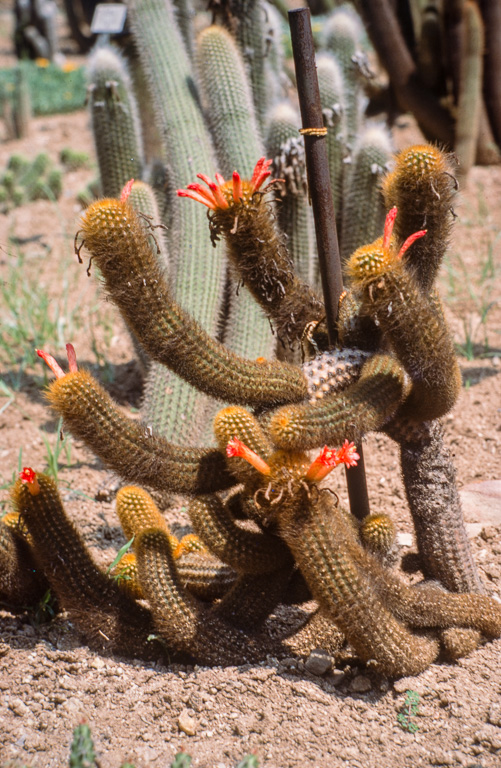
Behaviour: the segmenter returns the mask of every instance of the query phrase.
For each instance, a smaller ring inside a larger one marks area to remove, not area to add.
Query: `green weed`
[[[445,259],[446,275],[447,303],[456,317],[460,320],[462,331],[461,340],[456,343],[457,353],[471,361],[478,357],[488,357],[494,354],[491,350],[491,331],[488,324],[490,314],[498,302],[497,298],[493,298],[497,273],[494,257],[494,247],[497,237],[494,242],[489,243],[485,258],[481,263],[477,275],[472,275],[461,256],[457,253]]]
[[[2,307],[0,319],[0,364],[11,369],[4,377],[4,383],[14,391],[18,391],[22,385],[26,370],[34,365],[37,359],[35,348],[62,348],[78,323],[79,305],[69,305],[70,286],[67,277],[61,278],[62,290],[59,297],[53,298],[42,281],[37,278],[38,267],[29,261],[21,250],[17,249],[16,253],[8,253],[6,278],[0,281],[0,303]]]
[[[61,417],[58,421],[56,442],[53,448],[46,435],[42,434],[42,439],[46,449],[46,466],[45,473],[53,477],[57,484],[60,462],[60,458],[63,453],[67,467],[71,466],[71,450],[72,444],[70,435],[64,435],[62,429],[63,421]]]
[[[407,690],[405,700],[397,716],[397,720],[401,728],[411,733],[415,733],[419,730],[419,726],[412,720],[419,713],[419,703],[420,697],[419,693],[411,690]]]

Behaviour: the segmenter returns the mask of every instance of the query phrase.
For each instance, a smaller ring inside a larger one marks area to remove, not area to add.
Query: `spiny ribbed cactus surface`
[[[197,40],[197,62],[201,94],[206,103],[206,112],[212,131],[212,136],[222,174],[228,177],[237,169],[245,177],[251,176],[257,157],[264,155],[255,114],[252,95],[241,54],[232,36],[223,27],[211,26],[200,33]],[[273,357],[275,344],[267,319],[248,291],[246,286],[236,295],[237,281],[232,280],[230,290],[230,305],[224,339],[228,348],[237,353],[252,357]]]
[[[126,62],[117,49],[109,47],[98,47],[91,55],[88,66],[88,85],[91,126],[94,137],[103,195],[118,197],[125,183],[132,178],[141,180],[144,166],[141,125],[138,108]]]
[[[352,7],[346,6],[334,9],[326,21],[322,35],[326,49],[335,55],[341,65],[345,84],[346,137],[348,146],[352,146],[358,134],[361,108],[361,94],[359,86],[360,73],[355,58],[357,54],[361,53],[364,30],[361,20]]]
[[[347,167],[342,213],[342,258],[344,262],[355,249],[377,237],[383,228],[385,213],[381,191],[381,181],[392,155],[391,139],[388,131],[384,125],[371,125],[359,134],[353,150],[350,163]]]
[[[300,119],[298,112],[289,102],[281,102],[274,107],[269,116],[266,140],[267,153],[273,160],[274,175],[286,182],[279,189],[280,203],[277,207],[278,221],[287,238],[286,245],[298,277],[309,284],[314,285],[318,269],[316,254],[312,209],[308,201],[304,141],[298,134]]]
[[[168,0],[142,0],[130,4],[130,19],[139,54],[149,85],[159,130],[163,141],[164,157],[167,167],[169,210],[169,244],[172,255],[170,270],[174,293],[178,302],[212,335],[217,335],[226,267],[221,247],[209,254],[205,215],[202,209],[192,206],[180,206],[174,195],[174,189],[185,184],[198,172],[211,173],[214,166],[214,154],[200,106],[194,82],[194,72],[177,26],[174,9]],[[196,444],[203,429],[202,421],[207,402],[195,391],[172,377],[170,407],[163,412],[163,432],[171,440],[183,424],[191,425],[191,442]],[[180,151],[180,146],[189,147],[189,152]]]
[[[327,52],[323,52],[317,56],[317,70],[321,104],[324,117],[324,122],[327,128],[327,149],[330,177],[336,221],[338,230],[341,235],[344,178],[346,171],[346,161],[348,155],[346,129],[346,101],[345,90],[346,86],[341,65],[336,56]]]

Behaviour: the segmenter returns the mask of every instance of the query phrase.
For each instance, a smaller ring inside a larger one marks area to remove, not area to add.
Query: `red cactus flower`
[[[120,202],[125,203],[127,200],[131,192],[134,181],[134,179],[130,179],[124,186],[122,190],[121,191]]]
[[[40,492],[40,487],[35,471],[30,467],[24,467],[22,471],[18,474],[22,483],[27,485],[28,490],[31,495],[38,495]]]
[[[234,437],[228,443],[226,447],[226,453],[228,457],[236,457],[243,458],[262,474],[267,475],[271,474],[271,469],[267,463],[253,451],[249,448],[241,441],[238,438]]]
[[[356,447],[354,442],[349,442],[346,438],[342,447],[336,452],[338,464],[344,463],[348,467],[356,466],[360,456],[356,451]]]
[[[48,366],[56,376],[58,380],[66,375],[53,356],[48,353],[38,349],[36,349],[37,355],[45,361]],[[69,365],[69,369],[70,373],[74,373],[78,371],[75,349],[71,343],[66,344],[66,348]]]
[[[177,189],[177,195],[181,197],[188,197],[205,205],[212,210],[228,208],[232,205],[244,201],[249,200],[271,174],[269,167],[273,161],[262,157],[257,161],[251,180],[243,180],[237,171],[233,172],[231,180],[226,181],[219,173],[215,174],[216,182],[212,181],[209,177],[201,173],[197,174],[197,178],[201,179],[207,186],[208,190],[199,183],[188,184],[186,189]]]
[[[339,450],[334,450],[325,445],[319,455],[313,462],[305,475],[305,479],[310,482],[320,482],[329,474],[331,470],[343,463],[348,467],[355,466],[360,457],[353,442],[349,443],[347,439]]]
[[[383,250],[387,250],[389,248],[391,239],[398,210],[395,205],[388,213],[385,220],[383,239]],[[403,243],[398,253],[397,258],[401,259],[404,254],[413,243],[413,242],[427,234],[427,230],[421,230],[410,235]]]

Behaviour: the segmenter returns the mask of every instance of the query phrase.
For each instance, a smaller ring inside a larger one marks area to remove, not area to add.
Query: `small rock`
[[[489,723],[495,726],[501,727],[501,705],[496,703],[497,704],[492,704],[489,710],[487,719]]]
[[[483,747],[488,749],[493,752],[496,752],[501,749],[501,734],[500,729],[492,725],[485,725],[483,728],[476,732],[474,738],[476,743],[477,743]]]
[[[393,687],[396,692],[400,694],[410,690],[410,691],[414,691],[420,695],[423,695],[424,691],[423,685],[418,682],[416,678],[410,677],[405,677],[393,682]]]
[[[397,544],[400,546],[411,547],[413,544],[413,537],[411,533],[398,532],[396,538]]]
[[[345,678],[346,674],[342,671],[337,669],[333,669],[329,677],[328,681],[330,685],[335,686],[339,685]]]
[[[310,673],[314,675],[320,676],[326,673],[332,666],[332,660],[328,653],[322,649],[313,649],[305,663],[305,669]]]
[[[364,693],[370,691],[372,688],[372,684],[371,680],[367,677],[362,675],[359,675],[352,680],[350,684],[350,691],[356,693]]]
[[[30,711],[26,704],[19,698],[15,698],[10,701],[8,706],[11,710],[16,716],[23,717],[30,713]]]
[[[196,733],[198,725],[197,721],[192,717],[189,714],[187,710],[183,710],[179,716],[178,721],[178,726],[180,730],[184,733],[189,736],[194,736]]]
[[[468,538],[473,539],[482,534],[484,530],[484,527],[482,523],[466,523],[465,527],[467,532]]]
[[[436,749],[430,754],[429,758],[431,765],[436,766],[445,766],[454,765],[455,761],[454,757],[452,752]]]

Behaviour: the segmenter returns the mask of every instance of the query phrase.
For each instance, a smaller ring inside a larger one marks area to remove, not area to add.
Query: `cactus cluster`
[[[154,222],[137,214],[131,200],[135,184],[127,183],[120,197],[96,201],[85,211],[76,245],[80,261],[85,248],[129,328],[150,359],[225,405],[214,418],[215,448],[182,446],[151,430],[147,424],[127,419],[88,372],[79,370],[72,345],[68,345],[69,373],[44,351],[38,352],[56,375],[47,396],[68,430],[130,484],[118,494],[117,511],[131,549],[117,579],[98,570],[77,531],[66,515],[53,480],[26,468],[13,488],[13,502],[23,527],[2,537],[1,564],[3,598],[17,603],[17,546],[29,547],[34,563],[32,580],[46,579],[88,644],[129,655],[151,657],[163,651],[207,665],[252,662],[270,655],[304,653],[320,645],[336,655],[345,642],[359,659],[389,677],[418,674],[443,653],[453,659],[472,651],[482,640],[501,636],[501,606],[483,593],[466,537],[452,463],[443,442],[441,418],[453,407],[460,385],[457,363],[434,282],[448,239],[454,183],[450,158],[428,144],[404,150],[383,185],[388,214],[381,238],[354,251],[345,265],[349,284],[340,305],[337,347],[329,347],[323,327],[322,302],[296,274],[276,231],[270,163],[261,157],[248,180],[235,171],[227,182],[220,173],[213,182],[205,173],[178,193],[184,205],[207,210],[210,235],[225,241],[233,266],[277,331],[299,342],[306,328],[315,359],[301,366],[282,361],[244,358],[213,337],[176,301],[150,236]],[[392,520],[381,514],[358,521],[322,483],[336,465],[354,466],[359,458],[354,445],[370,430],[384,431],[400,445],[402,470],[425,581],[409,587],[390,565],[395,532]],[[141,486],[188,495],[193,536],[180,542],[174,538],[152,497]],[[270,633],[266,622],[278,603],[300,603],[312,596],[319,606],[303,627],[285,637]]]
[[[14,154],[9,158],[6,168],[0,178],[0,206],[3,213],[13,208],[17,207],[27,202],[39,199],[55,200],[60,197],[62,190],[62,170],[54,165],[47,153],[40,153],[31,161],[20,154]]]
[[[499,69],[496,42],[499,38],[501,18],[497,3],[468,1],[444,3],[423,3],[418,0],[409,0],[406,10],[397,9],[390,0],[356,0],[355,4],[362,16],[375,49],[388,74],[391,97],[403,111],[412,111],[425,136],[430,140],[440,141],[455,152],[460,162],[459,173],[464,177],[476,161],[482,164],[500,163],[501,158],[501,105],[498,85]]]
[[[202,15],[184,14],[169,0],[149,0],[129,4],[129,20],[137,55],[127,58],[111,46],[98,46],[91,55],[88,70],[89,107],[103,194],[116,198],[127,178],[142,180],[141,196],[135,184],[130,200],[133,207],[167,228],[155,230],[159,267],[167,272],[175,301],[231,351],[249,358],[271,357],[299,361],[300,354],[297,329],[303,327],[303,317],[290,318],[270,336],[268,319],[249,293],[249,274],[239,275],[215,236],[211,245],[203,211],[181,204],[175,190],[186,185],[198,171],[210,176],[217,169],[228,178],[237,167],[243,177],[250,177],[257,158],[265,154],[273,160],[273,175],[286,180],[274,211],[279,224],[273,235],[276,245],[276,289],[270,285],[269,302],[275,301],[282,285],[287,297],[290,286],[283,283],[291,261],[297,277],[317,290],[320,285],[311,206],[307,197],[304,151],[293,76],[285,60],[283,28],[275,8],[263,0],[238,0],[214,5],[212,24]],[[363,77],[356,62],[362,48],[363,26],[353,9],[335,8],[320,40],[319,69],[323,113],[328,133],[329,165],[344,256],[378,235],[385,219],[380,182],[391,156],[391,142],[385,126],[366,123],[363,113]],[[214,399],[192,389],[175,373],[166,370],[144,351],[139,354],[146,372],[141,417],[158,432],[174,441],[181,433],[184,444],[203,445],[212,439],[210,423],[219,406]],[[306,298],[317,307],[314,317],[321,320],[321,303],[312,291]]]

